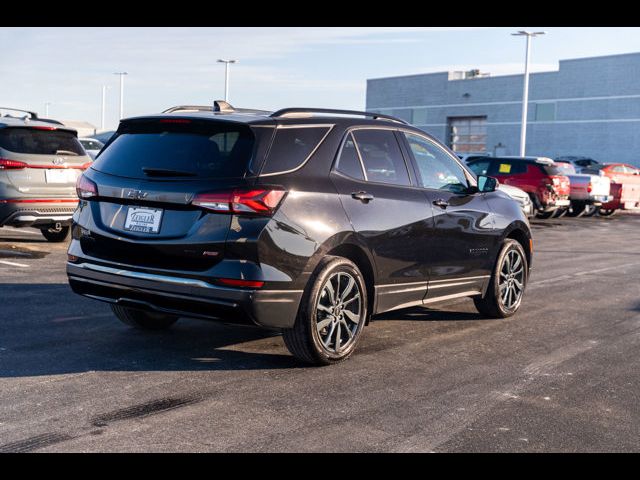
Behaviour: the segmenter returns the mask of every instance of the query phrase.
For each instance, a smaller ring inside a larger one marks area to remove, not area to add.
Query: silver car
[[[524,213],[528,218],[532,217],[536,214],[530,197],[527,192],[517,187],[509,185],[503,184],[498,185],[498,190],[502,191],[510,197],[518,202]]]
[[[40,229],[44,237],[50,242],[62,242],[68,237],[72,215],[78,203],[75,187],[76,181],[81,172],[90,165],[91,159],[78,140],[76,131],[63,126],[59,121],[38,118],[37,113],[0,107],[0,112],[7,110],[22,112],[22,116],[0,115],[0,226],[33,227]]]

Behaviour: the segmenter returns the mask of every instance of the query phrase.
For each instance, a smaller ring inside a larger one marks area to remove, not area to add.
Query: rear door
[[[434,142],[427,138],[416,134],[404,132],[406,147],[412,156],[419,183],[423,189],[424,201],[434,211],[434,230],[429,242],[428,259],[430,266],[430,279],[428,292],[424,299],[425,304],[440,299],[480,293],[492,270],[496,252],[495,232],[490,207],[483,193],[469,193],[470,178],[456,158]]]
[[[14,162],[1,169],[8,183],[12,185],[22,196],[52,198],[61,197],[75,197],[75,183],[82,170],[91,160],[79,142],[75,131],[68,130],[56,127],[38,126],[34,127],[8,127],[0,130],[0,158]]]
[[[379,312],[400,306],[420,305],[427,288],[429,269],[428,261],[433,223],[431,206],[425,203],[421,190],[415,186],[413,177],[402,153],[394,130],[384,129],[363,128],[354,130],[345,137],[336,165],[331,177],[339,193],[342,204],[360,240],[368,247],[374,259],[378,277],[376,287]]]

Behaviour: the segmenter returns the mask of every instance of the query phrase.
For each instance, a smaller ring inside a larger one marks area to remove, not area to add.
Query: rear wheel
[[[587,217],[591,217],[595,215],[599,208],[591,204],[586,204],[583,216]]]
[[[587,211],[588,204],[580,203],[577,202],[572,204],[567,214],[568,216],[573,217],[580,217],[584,215]]]
[[[328,365],[346,360],[354,351],[361,335],[368,315],[367,292],[363,277],[355,264],[346,258],[329,256],[323,259],[310,280],[299,310],[294,327],[283,331],[283,338],[286,346],[295,357],[307,363],[318,365]]]
[[[615,214],[617,210],[615,209],[607,209],[599,208],[598,211],[598,215],[603,216],[611,216]]]
[[[498,257],[492,277],[484,297],[474,297],[474,303],[479,312],[485,316],[492,318],[506,318],[516,313],[520,306],[528,278],[528,267],[526,254],[521,244],[514,239],[507,239]]]
[[[146,330],[163,330],[168,328],[174,324],[178,319],[179,317],[172,315],[144,311],[118,305],[111,305],[112,310],[119,320],[126,324],[135,328]]]
[[[556,210],[552,210],[554,211],[542,212],[537,212],[536,215],[537,218],[546,219],[550,218],[555,214]]]
[[[64,242],[67,238],[70,230],[70,226],[62,226],[58,228],[53,227],[45,228],[41,229],[41,233],[49,242],[53,242],[57,243],[60,242]]]

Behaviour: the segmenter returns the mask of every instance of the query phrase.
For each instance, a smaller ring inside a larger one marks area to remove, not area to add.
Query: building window
[[[482,153],[486,151],[486,126],[487,116],[477,116],[475,117],[448,117],[448,143],[452,150],[457,153]]]
[[[535,113],[535,121],[554,121],[556,113],[556,103],[554,102],[552,103],[537,103]]]

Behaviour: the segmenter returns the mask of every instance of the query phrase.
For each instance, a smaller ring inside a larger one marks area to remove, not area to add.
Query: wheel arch
[[[503,236],[503,241],[507,239],[512,239],[518,241],[524,249],[527,259],[527,263],[530,269],[531,267],[533,250],[532,247],[532,236],[528,227],[520,222],[515,222],[506,229]]]

